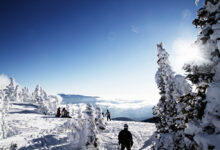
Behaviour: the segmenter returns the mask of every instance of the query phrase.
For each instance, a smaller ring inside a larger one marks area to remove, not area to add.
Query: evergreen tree
[[[184,120],[184,116],[181,112],[181,110],[182,104],[177,101],[180,96],[189,92],[191,89],[190,85],[187,83],[183,76],[179,75],[175,75],[170,66],[169,63],[168,57],[169,57],[168,53],[166,52],[161,43],[157,45],[158,55],[158,60],[157,62],[159,66],[158,70],[156,74],[156,81],[158,88],[159,88],[161,97],[158,104],[153,109],[154,114],[158,119],[156,124],[157,130],[157,138],[155,146],[154,144],[154,149],[184,149],[184,130],[186,126]]]
[[[95,111],[92,105],[91,104],[87,104],[86,106],[86,110],[84,111],[85,115],[85,124],[84,128],[86,133],[84,134],[87,136],[86,139],[86,146],[88,147],[92,146],[93,147],[97,147],[97,135],[96,137],[97,132],[97,128],[95,122]]]
[[[23,102],[31,102],[32,100],[32,98],[28,88],[27,87],[23,87],[25,88],[22,88],[20,95],[22,103]]]
[[[58,106],[59,107],[62,100],[62,98],[60,96],[56,95],[49,95],[48,98],[48,105],[49,113],[51,114],[55,114],[57,110]],[[71,108],[69,111],[72,111]],[[68,107],[67,110],[68,111]],[[71,116],[71,112],[70,113]]]
[[[49,114],[49,109],[48,107],[49,103],[49,99],[46,92],[38,85],[37,85],[33,93],[32,92],[33,100],[36,104],[38,104],[39,107],[38,110],[40,113]]]
[[[19,95],[18,90],[18,85],[16,85],[15,80],[12,78],[10,78],[10,84],[7,86],[6,87],[4,90],[4,91],[6,95],[6,99],[8,99],[8,101],[18,101],[19,96],[17,95]]]
[[[205,0],[204,6],[200,9],[199,9],[197,14],[198,18],[193,21],[193,24],[201,29],[201,31],[195,44],[197,44],[206,57],[206,62],[203,64],[189,64],[185,66],[185,70],[187,73],[187,77],[194,85],[197,89],[194,94],[189,95],[183,98],[185,102],[190,103],[190,107],[184,110],[189,118],[188,128],[185,130],[186,136],[186,143],[189,149],[203,149],[205,150],[220,149],[220,145],[218,141],[220,141],[220,137],[219,133],[220,129],[220,114],[219,110],[220,106],[220,76],[219,72],[220,68],[220,23],[220,0]],[[188,110],[193,110],[190,114]]]
[[[1,119],[0,126],[0,139],[8,137],[7,136],[7,122],[6,118],[9,107],[9,101],[8,101],[9,99],[5,97],[5,92],[2,90],[0,90],[0,121]]]
[[[103,115],[102,116],[102,111],[100,107],[97,107],[96,110],[96,118],[95,119],[96,125],[99,129],[104,130],[106,127],[105,121]]]

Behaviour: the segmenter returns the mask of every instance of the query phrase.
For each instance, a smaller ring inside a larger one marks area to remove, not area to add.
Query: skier
[[[107,117],[107,121],[110,120],[111,122],[111,118],[109,110],[107,109],[106,115]]]
[[[60,117],[61,113],[60,112],[60,106],[57,110],[57,112],[56,117]]]
[[[121,144],[121,150],[124,150],[126,148],[127,150],[131,150],[131,148],[133,144],[132,134],[131,134],[129,130],[128,132],[128,125],[126,124],[124,124],[124,130],[121,130],[118,136],[119,144],[120,146]]]

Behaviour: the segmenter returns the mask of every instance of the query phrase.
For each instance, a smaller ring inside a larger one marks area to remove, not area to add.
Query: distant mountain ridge
[[[117,118],[112,118],[112,120],[123,121],[136,121],[132,119],[131,118],[123,117],[115,117]]]
[[[156,122],[158,118],[156,117],[153,117],[140,121],[143,122],[156,123]]]

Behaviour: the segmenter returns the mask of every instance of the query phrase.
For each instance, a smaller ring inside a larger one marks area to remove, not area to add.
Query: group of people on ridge
[[[56,118],[57,117],[70,118],[71,118],[69,115],[69,113],[64,107],[61,112],[60,110],[60,106],[57,110]]]
[[[125,150],[125,147],[127,150],[131,150],[131,148],[133,145],[133,140],[131,132],[128,129],[128,125],[126,124],[124,124],[124,129],[119,132],[118,139],[118,144],[121,145],[121,150]],[[61,109],[60,106],[57,110],[57,112],[56,117],[71,118],[69,115],[69,113],[64,107],[61,112],[60,109]],[[107,108],[107,111],[105,115],[107,116],[107,121],[110,120],[111,122],[111,118],[109,110]],[[101,114],[104,116],[104,113]]]

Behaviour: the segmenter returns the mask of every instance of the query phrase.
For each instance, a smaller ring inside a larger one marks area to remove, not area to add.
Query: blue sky
[[[193,40],[198,32],[191,23],[196,16],[196,10],[201,7],[195,5],[193,0],[131,0],[67,0],[63,1],[59,0],[20,0],[12,1],[10,0],[0,1],[0,74],[4,74],[10,77],[14,77],[19,84],[30,87],[33,90],[36,84],[40,84],[44,89],[50,93],[68,93],[89,95],[93,96],[96,95],[108,98],[131,99],[146,99],[150,103],[156,103],[158,100],[158,93],[154,79],[154,76],[157,69],[156,44],[163,41],[166,50],[175,56],[175,50],[173,50],[173,44],[178,39],[182,40],[192,38]]]

